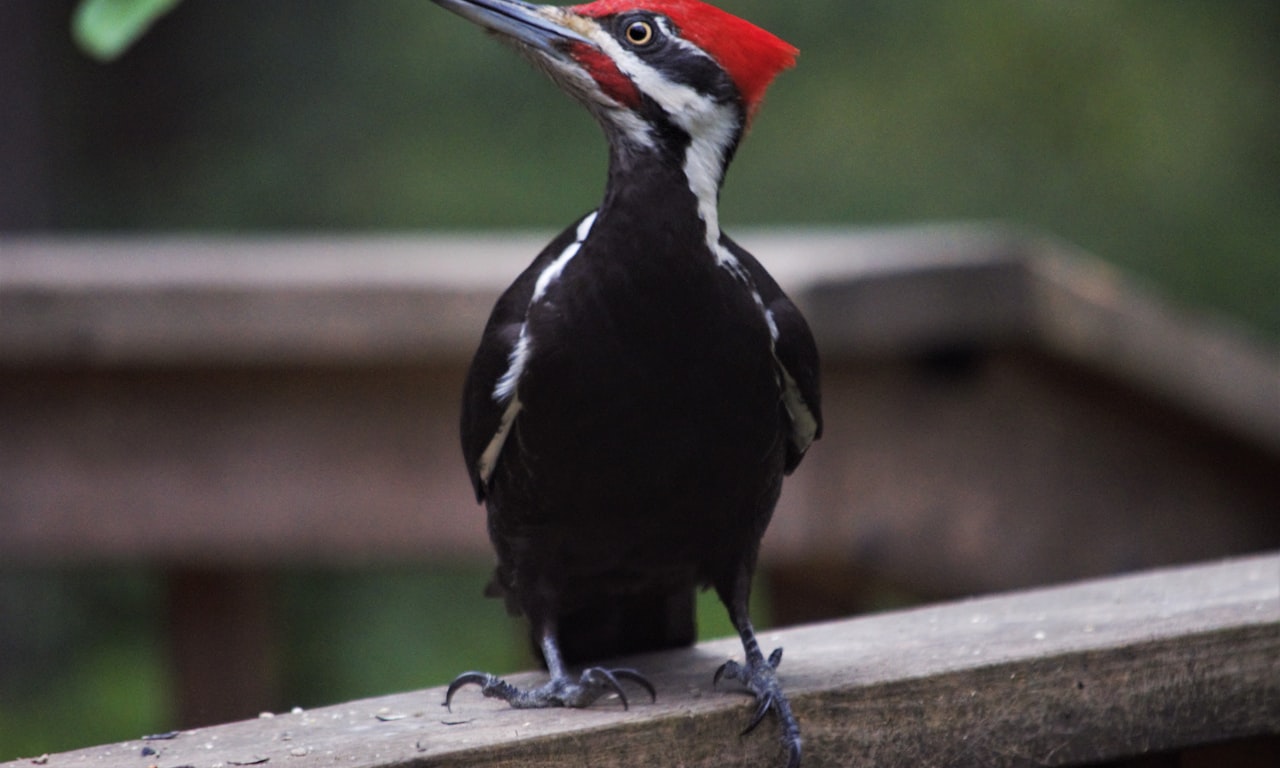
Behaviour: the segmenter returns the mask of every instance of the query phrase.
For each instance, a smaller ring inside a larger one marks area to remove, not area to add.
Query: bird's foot
[[[781,727],[781,741],[788,754],[788,768],[798,768],[801,760],[801,738],[798,724],[791,711],[790,704],[782,690],[776,672],[782,658],[782,648],[773,651],[767,660],[757,654],[754,664],[749,658],[746,665],[730,660],[716,670],[713,685],[725,678],[741,682],[757,699],[757,708],[746,728],[742,732],[743,736],[756,728],[770,711],[775,712]]]
[[[478,684],[484,697],[502,699],[512,707],[518,709],[559,707],[586,708],[606,694],[615,694],[626,710],[630,706],[620,681],[629,681],[641,687],[656,701],[656,692],[652,684],[636,670],[626,668],[614,669],[594,667],[584,670],[577,682],[566,676],[555,677],[539,688],[521,689],[491,674],[479,672],[466,672],[456,678],[448,687],[444,704],[448,708],[455,693],[468,684]]]

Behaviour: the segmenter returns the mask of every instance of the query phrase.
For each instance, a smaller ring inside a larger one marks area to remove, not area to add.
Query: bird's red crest
[[[779,72],[794,65],[799,50],[765,30],[718,8],[696,0],[599,0],[572,8],[573,12],[596,18],[634,11],[648,11],[666,16],[677,26],[682,37],[713,56],[733,80],[744,100],[749,115],[753,114],[760,103],[768,86]]]

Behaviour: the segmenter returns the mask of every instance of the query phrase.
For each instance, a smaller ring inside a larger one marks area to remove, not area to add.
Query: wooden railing
[[[131,563],[167,571],[183,723],[232,719],[269,706],[271,686],[262,680],[270,618],[269,576],[288,567],[492,556],[457,450],[458,401],[464,369],[494,298],[540,247],[542,236],[404,238],[0,238],[0,565],[33,568]],[[1120,275],[1054,241],[1008,231],[959,226],[876,232],[747,232],[739,239],[761,257],[808,315],[823,354],[827,434],[788,483],[762,552],[779,622],[794,624],[863,610],[862,586],[871,581],[935,600],[1280,549],[1280,408],[1276,407],[1280,354],[1223,321],[1174,309]],[[787,676],[798,679],[808,634],[788,647]],[[821,744],[822,720],[811,713],[810,738]]]
[[[1280,758],[1280,555],[1267,555],[1028,591],[767,633],[761,638],[767,647],[786,647],[781,676],[803,728],[807,766],[964,766],[1087,765],[1196,748],[1203,765],[1231,765],[1231,751],[1243,748],[1266,759]],[[769,720],[749,736],[738,735],[753,705],[732,690],[713,689],[710,672],[723,660],[741,653],[735,639],[626,660],[649,676],[659,692],[655,704],[638,696],[628,711],[607,699],[586,710],[513,710],[467,691],[457,695],[451,712],[442,708],[443,690],[436,688],[310,710],[267,714],[256,719],[7,763],[3,768],[136,768],[143,766],[210,768],[229,766],[388,768],[395,766],[770,766],[784,763]],[[514,681],[535,681],[540,672],[511,677]]]
[[[357,239],[0,238],[0,559],[13,564],[149,562],[246,567],[489,554],[457,446],[458,401],[465,366],[496,295],[537,251],[542,236]],[[764,549],[770,562],[845,561],[855,549],[863,566],[897,572],[929,593],[971,593],[1218,556],[1280,543],[1280,525],[1269,512],[1280,484],[1280,409],[1275,408],[1278,351],[1215,319],[1170,308],[1116,273],[1051,240],[988,228],[955,226],[876,232],[761,232],[744,236],[806,312],[823,353],[827,436],[790,481]],[[975,513],[986,517],[963,547],[930,547],[926,564],[910,530],[942,531]],[[1005,523],[1026,531],[1014,553],[992,535]],[[1119,470],[1117,458],[1136,454],[1163,472]],[[1098,547],[1098,541],[1143,541],[1143,547]]]

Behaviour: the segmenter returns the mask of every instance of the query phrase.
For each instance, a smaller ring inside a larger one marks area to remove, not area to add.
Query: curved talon
[[[629,710],[629,702],[619,682],[609,670],[601,667],[594,667],[586,669],[582,674],[581,682],[584,686],[584,697],[582,702],[569,705],[574,706],[586,706],[600,694],[592,695],[586,694],[590,689],[587,684],[608,688],[617,695],[625,710]]]
[[[612,674],[617,678],[623,680],[627,680],[640,686],[650,694],[651,702],[656,702],[656,689],[641,673],[636,670],[628,668],[612,669]]]
[[[451,701],[456,692],[467,684],[476,684],[484,688],[488,686],[493,676],[486,673],[472,671],[462,673],[451,682],[446,691],[446,697],[443,705],[451,711]]]
[[[636,670],[627,668],[611,669],[600,667],[593,667],[584,671],[581,680],[583,684],[589,683],[600,686],[605,686],[617,695],[625,710],[629,708],[629,701],[621,685],[621,679],[633,682],[645,689],[650,695],[652,701],[656,701],[656,691],[650,682]],[[596,697],[592,696],[586,703],[593,701]]]
[[[742,680],[742,667],[735,660],[729,660],[722,664],[716,671],[713,677],[713,687],[717,685],[724,676],[728,675],[729,679]]]
[[[759,698],[759,703],[756,710],[748,724],[740,734],[745,736],[755,729],[763,720],[770,710],[774,708],[774,702],[772,696],[764,696]]]
[[[773,651],[767,659],[757,656],[755,661],[748,660],[745,664],[729,659],[717,669],[713,678],[713,685],[717,684],[725,677],[742,683],[755,696],[757,705],[745,729],[740,733],[744,736],[757,728],[772,711],[776,716],[781,726],[781,739],[783,747],[788,753],[787,768],[798,768],[801,762],[802,744],[798,725],[791,711],[789,703],[776,678],[776,671],[782,660],[783,650],[779,648]]]
[[[449,684],[443,705],[450,710],[453,697],[462,688],[471,684],[480,686],[482,695],[488,698],[498,698],[519,709],[556,707],[587,708],[603,695],[611,692],[615,694],[625,709],[629,709],[629,700],[620,681],[634,682],[648,692],[652,700],[656,701],[656,691],[652,684],[636,670],[625,668],[613,670],[601,667],[592,667],[583,671],[576,683],[565,677],[554,678],[539,688],[521,689],[492,674],[473,671],[462,673]]]

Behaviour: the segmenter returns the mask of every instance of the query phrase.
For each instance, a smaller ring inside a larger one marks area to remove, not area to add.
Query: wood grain
[[[762,644],[787,648],[781,672],[806,736],[806,766],[1002,766],[1079,764],[1280,732],[1280,553],[1003,595],[761,634]],[[441,708],[443,689],[435,688],[185,732],[163,741],[136,740],[39,758],[46,768],[225,768],[229,766],[385,768],[391,766],[708,766],[776,764],[781,756],[767,723],[749,737],[737,735],[749,715],[750,702],[732,691],[713,690],[710,672],[724,659],[740,653],[735,640],[724,640],[629,661],[650,675],[660,694],[655,705],[637,698],[628,712],[608,701],[584,711],[515,711],[465,690],[456,697],[452,713]],[[538,673],[512,675],[514,682],[537,681]],[[33,761],[19,759],[3,768],[27,768]]]

